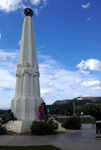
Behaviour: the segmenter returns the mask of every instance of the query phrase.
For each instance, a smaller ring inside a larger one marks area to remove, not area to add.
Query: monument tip
[[[34,14],[34,12],[29,8],[25,8],[24,10],[24,14],[27,16],[31,16],[31,18]]]

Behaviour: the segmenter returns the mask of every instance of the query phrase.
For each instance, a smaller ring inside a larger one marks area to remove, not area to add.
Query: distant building
[[[78,97],[77,100],[82,100],[82,97]]]

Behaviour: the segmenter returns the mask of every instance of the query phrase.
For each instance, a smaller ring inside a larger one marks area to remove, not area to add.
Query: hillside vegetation
[[[78,98],[82,98],[82,100],[77,100],[77,98],[76,98],[69,100],[58,100],[53,103],[52,106],[53,106],[55,107],[50,110],[51,115],[52,114],[56,114],[55,113],[63,115],[65,110],[67,110],[69,107],[72,111],[74,110],[73,107],[73,99],[75,102],[75,111],[77,115],[78,111],[80,114],[82,109],[85,115],[90,115],[91,110],[94,108],[96,109],[97,108],[101,109],[101,97],[80,97]],[[57,108],[54,106],[58,106],[58,108]]]

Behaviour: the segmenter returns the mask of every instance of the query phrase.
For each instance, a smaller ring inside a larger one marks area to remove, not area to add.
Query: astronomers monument
[[[7,123],[6,127],[7,129],[15,132],[20,133],[27,131],[29,131],[29,128],[34,120],[39,120],[37,115],[39,107],[44,100],[40,97],[40,93],[39,78],[40,74],[39,73],[39,69],[37,61],[36,45],[35,36],[34,25],[32,17],[34,13],[33,12],[31,9],[27,8],[24,11],[24,12],[26,16],[24,19],[22,34],[20,50],[19,61],[17,65],[16,80],[15,96],[11,101],[11,110],[17,118],[17,121],[11,121]]]

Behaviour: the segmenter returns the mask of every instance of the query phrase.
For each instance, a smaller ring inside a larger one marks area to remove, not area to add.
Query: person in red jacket
[[[38,116],[40,120],[41,112],[41,106],[39,106],[39,110],[37,116],[38,114]]]
[[[44,114],[46,117],[47,114],[46,103],[45,102],[43,103],[44,107]]]
[[[40,119],[41,121],[44,117],[44,105],[45,104],[41,103],[41,114]]]

